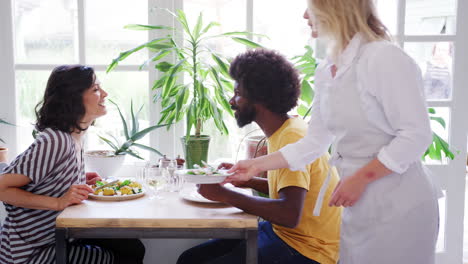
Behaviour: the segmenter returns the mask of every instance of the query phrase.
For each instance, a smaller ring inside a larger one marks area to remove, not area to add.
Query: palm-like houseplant
[[[172,124],[186,118],[186,135],[182,138],[188,168],[207,159],[209,136],[202,135],[203,125],[207,120],[213,120],[216,127],[221,133],[228,134],[228,130],[224,122],[224,113],[234,116],[228,101],[228,92],[233,92],[233,82],[228,73],[229,62],[222,54],[210,49],[208,42],[220,38],[228,38],[245,46],[256,48],[262,46],[245,38],[253,33],[246,32],[231,32],[220,34],[210,34],[211,30],[220,25],[215,22],[203,24],[203,14],[199,15],[196,23],[192,28],[189,24],[183,11],[179,10],[175,13],[165,10],[171,14],[180,25],[182,30],[164,26],[144,25],[127,25],[126,28],[136,30],[155,30],[167,32],[165,37],[157,38],[122,53],[108,66],[107,73],[115,68],[119,62],[123,60],[133,53],[146,48],[153,53],[152,57],[140,66],[141,69],[150,62],[155,62],[155,68],[161,73],[161,77],[155,81],[152,89],[156,91],[154,101],[160,100],[162,109],[159,124],[165,123]],[[186,40],[183,45],[176,44],[175,37],[185,33]],[[175,55],[175,63],[162,60],[171,54]],[[184,83],[180,81],[184,74],[188,75],[190,80]],[[193,128],[196,134],[190,136]]]

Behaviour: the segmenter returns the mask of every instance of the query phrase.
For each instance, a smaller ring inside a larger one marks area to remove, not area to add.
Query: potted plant
[[[117,107],[122,123],[125,139],[123,143],[120,143],[114,136],[110,135],[112,139],[102,136],[98,137],[110,146],[112,150],[99,150],[87,151],[85,154],[85,162],[88,170],[95,171],[104,177],[112,176],[122,165],[125,155],[128,154],[139,159],[143,159],[134,148],[134,147],[153,152],[163,157],[163,154],[157,150],[151,147],[137,143],[137,141],[144,137],[145,135],[158,128],[166,126],[167,125],[159,125],[151,126],[140,131],[138,117],[143,107],[142,105],[135,114],[133,107],[133,102],[131,102],[130,113],[131,119],[128,123],[124,117],[120,108],[113,100],[108,100]]]
[[[174,17],[176,22],[180,24],[182,30],[172,28],[164,26],[144,25],[127,25],[126,28],[136,30],[158,30],[168,32],[165,37],[154,39],[122,53],[112,61],[107,70],[108,73],[117,66],[119,62],[123,60],[133,53],[145,48],[154,54],[149,60],[142,64],[141,68],[151,62],[155,62],[155,69],[161,73],[161,77],[154,82],[153,88],[156,92],[154,101],[160,100],[162,109],[159,124],[165,123],[172,124],[181,120],[185,117],[186,123],[186,132],[182,140],[188,168],[192,168],[194,164],[200,164],[202,160],[207,161],[208,149],[210,137],[202,134],[203,126],[207,120],[213,120],[217,128],[221,133],[228,134],[227,128],[224,122],[224,113],[233,116],[226,92],[233,92],[233,83],[228,73],[229,65],[228,61],[225,57],[209,48],[208,41],[220,38],[228,38],[247,47],[262,47],[244,37],[253,34],[248,32],[231,32],[220,34],[210,34],[211,30],[220,24],[214,22],[204,24],[201,12],[196,23],[193,27],[189,24],[183,11],[179,10],[175,13],[166,10]],[[177,44],[175,38],[185,33],[186,41],[181,45]],[[171,54],[175,55],[176,63],[161,60]],[[190,81],[183,83],[179,81],[184,74],[189,77]],[[195,134],[191,135],[193,127]]]

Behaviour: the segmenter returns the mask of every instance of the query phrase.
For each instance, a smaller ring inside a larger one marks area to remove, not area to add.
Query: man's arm
[[[234,186],[244,188],[250,188],[262,193],[267,194],[269,193],[268,180],[265,178],[255,177],[250,180],[246,182],[231,182]]]
[[[228,189],[218,184],[204,184],[199,186],[198,192],[208,199],[225,203],[238,208],[250,214],[259,216],[275,224],[291,228],[296,227],[301,219],[302,211],[307,190],[296,186],[285,187],[279,191],[279,199],[272,199],[245,195]]]

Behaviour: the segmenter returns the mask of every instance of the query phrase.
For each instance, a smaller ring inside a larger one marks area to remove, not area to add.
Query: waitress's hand
[[[248,160],[244,160],[240,161],[233,166],[228,172],[229,173],[236,173],[226,178],[223,183],[236,182],[245,182],[249,180],[262,171],[257,167],[255,159],[252,159]]]
[[[340,181],[336,187],[333,193],[330,201],[328,206],[335,206],[340,207],[338,206],[348,207],[353,206],[360,198],[362,194],[367,186],[369,182],[363,177],[357,173],[345,179]]]

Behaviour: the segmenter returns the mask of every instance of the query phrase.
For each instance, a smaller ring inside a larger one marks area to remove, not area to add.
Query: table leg
[[[56,264],[66,264],[67,262],[67,250],[66,233],[66,229],[57,228],[55,232],[56,246]]]
[[[258,248],[257,241],[257,235],[258,231],[256,230],[247,230],[246,233],[246,263],[249,264],[257,264],[257,252]]]

